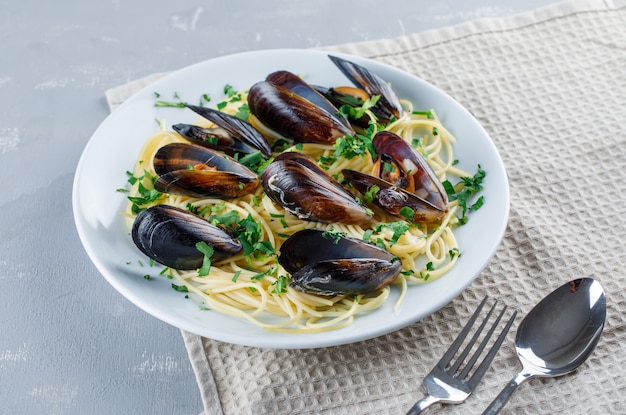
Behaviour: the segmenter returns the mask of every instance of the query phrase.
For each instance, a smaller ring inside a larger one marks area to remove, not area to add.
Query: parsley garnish
[[[214,249],[204,241],[201,241],[195,244],[197,250],[204,254],[203,263],[201,267],[198,272],[198,276],[205,276],[209,274],[211,266],[211,262],[210,258],[214,253]]]
[[[280,294],[285,293],[287,292],[287,288],[290,280],[289,277],[280,275],[277,279],[273,284],[274,288],[271,293]]]
[[[337,244],[341,238],[347,236],[346,232],[339,231],[333,228],[327,230],[322,233],[323,238],[329,238],[333,239],[335,245],[336,244]]]
[[[369,187],[365,193],[363,198],[366,203],[372,203],[377,197],[378,193],[380,190],[379,186],[375,185],[374,185],[370,187]]]
[[[468,211],[477,211],[484,203],[484,197],[480,196],[473,204],[468,204],[472,196],[483,189],[482,184],[483,180],[487,173],[478,165],[476,174],[471,177],[460,177],[461,181],[454,186],[447,180],[442,183],[450,201],[458,200],[458,204],[462,209],[461,215],[457,216],[459,221],[459,225],[466,224],[468,219],[467,214]]]
[[[397,222],[393,222],[382,224],[377,227],[377,232],[380,232],[380,229],[385,228],[390,229],[393,233],[392,239],[390,241],[390,246],[394,245],[405,232],[409,230],[410,224],[404,221]]]
[[[346,159],[351,159],[357,156],[364,156],[369,152],[372,158],[376,158],[376,152],[372,143],[372,137],[376,129],[376,124],[370,124],[363,134],[356,134],[355,136],[348,134],[336,140],[334,146],[335,150],[331,156],[327,157],[322,156],[319,160],[322,167],[327,167],[334,163],[338,158],[342,157]]]
[[[404,217],[405,218],[410,221],[412,221],[415,213],[413,209],[408,206],[403,206],[399,211],[400,216]]]
[[[148,172],[144,170],[144,176],[140,177],[136,177],[128,172],[129,177],[128,182],[132,185],[138,182],[137,188],[138,196],[128,196],[128,200],[132,202],[131,211],[135,214],[139,213],[141,210],[145,209],[145,206],[158,200],[164,195],[153,188],[153,184],[159,177],[155,175],[153,176]],[[144,179],[150,183],[149,187],[144,184]]]
[[[432,110],[415,110],[411,113],[415,115],[420,115],[424,116],[429,119],[434,119],[434,114],[433,116]]]
[[[460,253],[458,249],[459,248],[453,248],[449,250],[450,261],[451,260],[455,258],[453,257],[460,257]]]
[[[380,98],[380,95],[374,95],[364,102],[357,100],[353,101],[354,104],[363,104],[359,106],[347,104],[343,105],[339,108],[339,113],[346,118],[358,120],[369,110],[375,106]],[[369,113],[371,117],[374,117],[373,114]],[[373,121],[376,122],[375,118]]]
[[[185,286],[184,285],[180,286],[172,283],[171,286],[175,291],[180,292],[188,292],[188,288]]]

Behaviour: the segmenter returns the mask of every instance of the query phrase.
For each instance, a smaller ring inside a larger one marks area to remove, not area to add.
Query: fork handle
[[[532,374],[522,371],[515,376],[502,390],[499,394],[492,402],[482,415],[497,415],[507,402],[515,390],[526,380],[532,376]]]
[[[426,396],[420,400],[415,403],[407,413],[406,415],[416,415],[420,414],[427,408],[431,405],[440,401],[440,399],[432,397],[433,396]]]

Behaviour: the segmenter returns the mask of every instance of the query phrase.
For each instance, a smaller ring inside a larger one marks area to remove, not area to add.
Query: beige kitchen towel
[[[477,118],[493,139],[506,167],[511,189],[511,214],[503,242],[490,264],[460,296],[436,313],[397,332],[354,344],[319,349],[293,350],[255,348],[229,344],[182,332],[197,379],[207,415],[286,414],[403,414],[425,393],[421,382],[457,334],[481,297],[487,294],[517,308],[521,313],[494,363],[474,394],[464,404],[431,409],[433,413],[480,414],[519,368],[513,344],[515,330],[522,317],[545,295],[571,278],[587,276],[598,279],[607,293],[607,322],[599,345],[588,361],[572,374],[554,379],[531,379],[518,390],[501,414],[626,414],[626,251],[624,247],[626,231],[626,1],[583,0],[564,3],[512,17],[484,20],[407,36],[324,48],[379,60],[419,76],[450,94]],[[124,98],[138,84],[129,84],[107,94]]]

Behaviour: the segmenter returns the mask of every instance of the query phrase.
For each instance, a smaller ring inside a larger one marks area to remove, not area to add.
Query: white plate
[[[96,267],[115,289],[140,308],[171,325],[210,338],[242,345],[281,348],[310,348],[344,344],[368,339],[400,329],[429,315],[450,302],[476,278],[492,257],[504,234],[509,212],[509,188],[504,166],[491,139],[473,116],[448,95],[417,77],[381,63],[352,56],[345,57],[363,65],[390,82],[399,97],[409,99],[420,109],[434,108],[444,123],[458,138],[455,148],[460,167],[473,174],[479,163],[487,173],[484,184],[485,205],[471,215],[468,224],[455,230],[462,254],[456,266],[446,275],[428,284],[410,287],[405,301],[396,313],[392,308],[399,291],[393,289],[391,297],[383,307],[368,314],[360,316],[348,327],[326,333],[294,334],[269,332],[243,321],[208,310],[200,310],[194,299],[186,299],[171,288],[171,281],[157,275],[161,267],[139,266],[138,260],[148,263],[132,242],[126,225],[120,213],[126,205],[126,195],[115,190],[126,186],[126,171],[131,170],[142,144],[160,128],[155,120],[165,119],[168,127],[177,122],[192,122],[198,117],[190,111],[173,108],[158,108],[154,106],[156,91],[162,100],[170,100],[176,92],[183,101],[197,103],[203,93],[209,93],[213,104],[223,99],[223,85],[230,84],[236,89],[247,88],[274,70],[283,69],[302,75],[310,83],[329,86],[350,84],[323,52],[306,50],[265,50],[221,57],[196,64],[166,76],[133,96],[109,116],[95,132],[84,150],[76,171],[73,190],[73,206],[76,225],[84,247]],[[144,274],[154,275],[149,281],[143,278]]]

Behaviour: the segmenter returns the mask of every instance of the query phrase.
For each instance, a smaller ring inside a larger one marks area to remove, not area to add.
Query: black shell
[[[348,60],[336,56],[328,55],[332,62],[340,69],[342,73],[356,85],[365,91],[371,96],[377,95],[381,97],[373,109],[374,114],[378,117],[378,121],[382,123],[387,123],[393,118],[398,118],[403,114],[403,109],[397,96],[385,80],[370,71],[364,67]]]
[[[407,207],[413,210],[413,216],[409,219],[415,223],[429,223],[441,220],[447,211],[447,206],[443,209],[393,184],[379,178],[360,172],[348,169],[344,169],[342,173],[352,186],[364,195],[374,186],[378,186],[379,190],[371,202],[376,205],[387,213],[406,219],[405,215],[400,214],[403,207]]]
[[[406,141],[394,133],[387,131],[381,131],[375,135],[372,142],[377,154],[382,160],[387,162],[392,161],[399,174],[399,180],[391,182],[422,198],[442,211],[447,210],[447,194],[441,183],[423,156],[409,145]],[[385,176],[385,171],[380,162],[379,172],[378,176],[388,181],[392,181]],[[410,187],[406,184],[410,182]]]
[[[196,128],[189,129],[183,124],[174,125],[173,128],[182,135],[196,143],[221,150],[232,156],[237,152],[248,154],[259,150],[267,160],[271,155],[271,147],[263,135],[250,124],[236,117],[214,109],[186,104],[186,107],[218,126],[220,130],[216,131],[219,145],[213,146],[210,142],[214,140],[206,140],[207,129],[201,129],[200,131]],[[223,138],[221,144],[218,139],[224,136],[224,132],[229,136],[230,140],[236,142],[231,144],[232,150],[228,149],[228,140]]]
[[[153,160],[153,166],[159,178],[154,184],[155,189],[164,193],[178,194],[194,197],[207,197],[230,198],[238,197],[253,192],[259,185],[258,175],[227,155],[212,149],[192,144],[180,143],[172,143],[164,146],[157,150]]]
[[[333,223],[337,222],[349,224],[361,223],[371,219],[371,214],[364,207],[357,203],[353,195],[315,164],[314,160],[308,156],[298,152],[287,152],[279,155],[264,171],[262,175],[262,185],[268,197],[273,201],[283,207],[289,212],[303,220]]]
[[[317,86],[317,84],[314,88],[334,105],[334,106],[339,108],[345,105],[347,105],[355,108],[362,107],[366,100],[371,98],[367,92],[360,88],[349,86],[329,87]],[[349,121],[354,125],[365,128],[370,124],[370,118],[368,114],[364,114],[358,118],[351,117]],[[380,122],[386,121],[378,115],[377,116]],[[373,111],[376,115],[375,108]]]
[[[326,97],[312,86],[307,83],[298,76],[288,71],[276,71],[266,77],[266,81],[286,88],[292,92],[309,101],[318,107],[324,110],[330,114],[336,115],[338,120],[344,124],[347,128],[351,128],[347,119],[337,114],[338,108]]]
[[[230,156],[235,156],[235,154],[246,155],[261,151],[257,148],[249,145],[233,136],[224,129],[220,127],[212,127],[208,128],[202,127],[196,125],[179,123],[171,127],[184,138],[193,143],[196,144],[221,151]],[[267,158],[264,153],[264,158]]]
[[[395,280],[402,268],[401,262],[387,251],[357,239],[346,237],[337,238],[326,235],[324,231],[312,229],[307,229],[295,233],[282,244],[280,252],[279,262],[291,276],[290,286],[300,291],[325,296],[366,294],[380,290]]]
[[[146,255],[161,264],[175,269],[182,270],[198,269],[202,266],[204,255],[195,247],[198,242],[203,241],[214,248],[214,253],[210,260],[215,261],[237,254],[242,248],[241,243],[233,238],[221,229],[212,225],[204,219],[187,211],[168,205],[156,205],[142,211],[136,216],[131,232],[133,243]]]
[[[283,137],[298,142],[333,144],[339,138],[347,134],[354,134],[352,128],[347,127],[337,115],[330,113],[306,99],[284,87],[268,81],[261,81],[252,86],[248,94],[248,103],[251,113],[267,128],[277,133]]]

